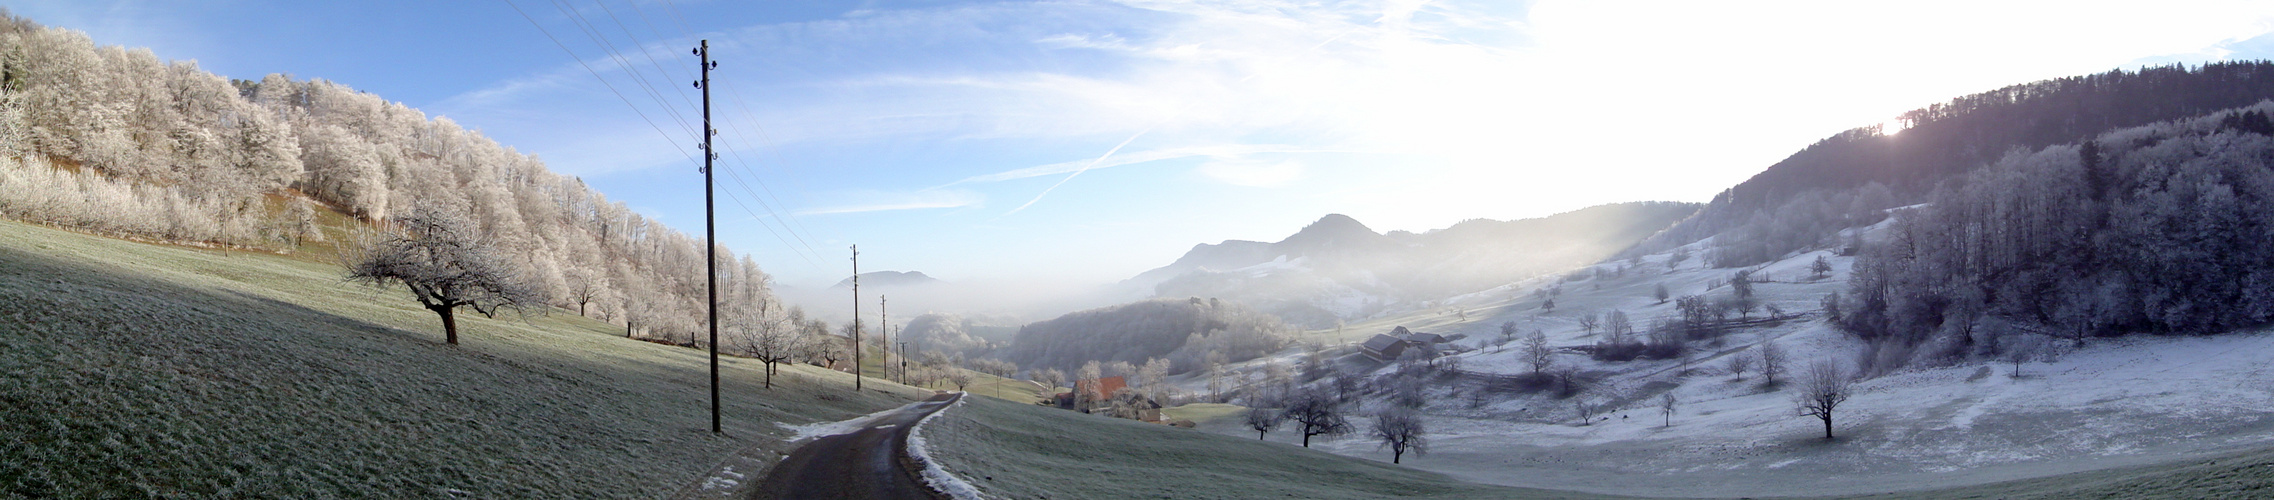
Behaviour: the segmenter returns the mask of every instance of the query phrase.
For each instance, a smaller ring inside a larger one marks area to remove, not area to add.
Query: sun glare
[[[1890,119],[1881,123],[1879,130],[1882,135],[1895,135],[1907,128],[1906,123],[1900,119]]]

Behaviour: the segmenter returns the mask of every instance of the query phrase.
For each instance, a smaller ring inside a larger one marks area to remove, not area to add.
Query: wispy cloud
[[[854,200],[847,204],[810,208],[797,211],[799,216],[864,213],[910,210],[957,208],[980,206],[986,197],[975,192],[952,189],[927,189],[910,192],[857,191],[841,193],[830,197]]]
[[[1274,145],[1218,144],[1142,151],[1108,157],[1101,161],[1088,159],[1055,163],[968,177],[940,186],[944,187],[962,184],[995,182],[1070,173],[1082,170],[1086,164],[1090,170],[1170,160],[1198,157],[1221,158],[1234,158],[1258,154],[1283,153],[1330,153],[1359,151],[1310,148],[1288,145]]]

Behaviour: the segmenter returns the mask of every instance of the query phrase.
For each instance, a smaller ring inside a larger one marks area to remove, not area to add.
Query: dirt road
[[[913,426],[923,418],[953,403],[960,394],[942,394],[874,421],[856,432],[822,437],[802,446],[773,468],[751,495],[751,499],[914,499],[931,500],[943,497],[921,482],[912,460],[907,455],[906,442]]]

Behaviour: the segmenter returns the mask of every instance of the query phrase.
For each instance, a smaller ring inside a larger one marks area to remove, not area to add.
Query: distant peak
[[[1353,218],[1342,214],[1328,214],[1303,228],[1298,234],[1305,233],[1318,233],[1337,234],[1362,232],[1369,234],[1376,234],[1370,228]]]

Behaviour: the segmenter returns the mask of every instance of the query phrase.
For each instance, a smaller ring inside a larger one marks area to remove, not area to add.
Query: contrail
[[[1004,214],[1005,215],[1013,214],[1023,210],[1036,203],[1053,190],[1093,167],[1111,156],[1130,143],[1154,129],[1157,124],[1133,135],[1092,161],[1043,191],[1030,201]]]

